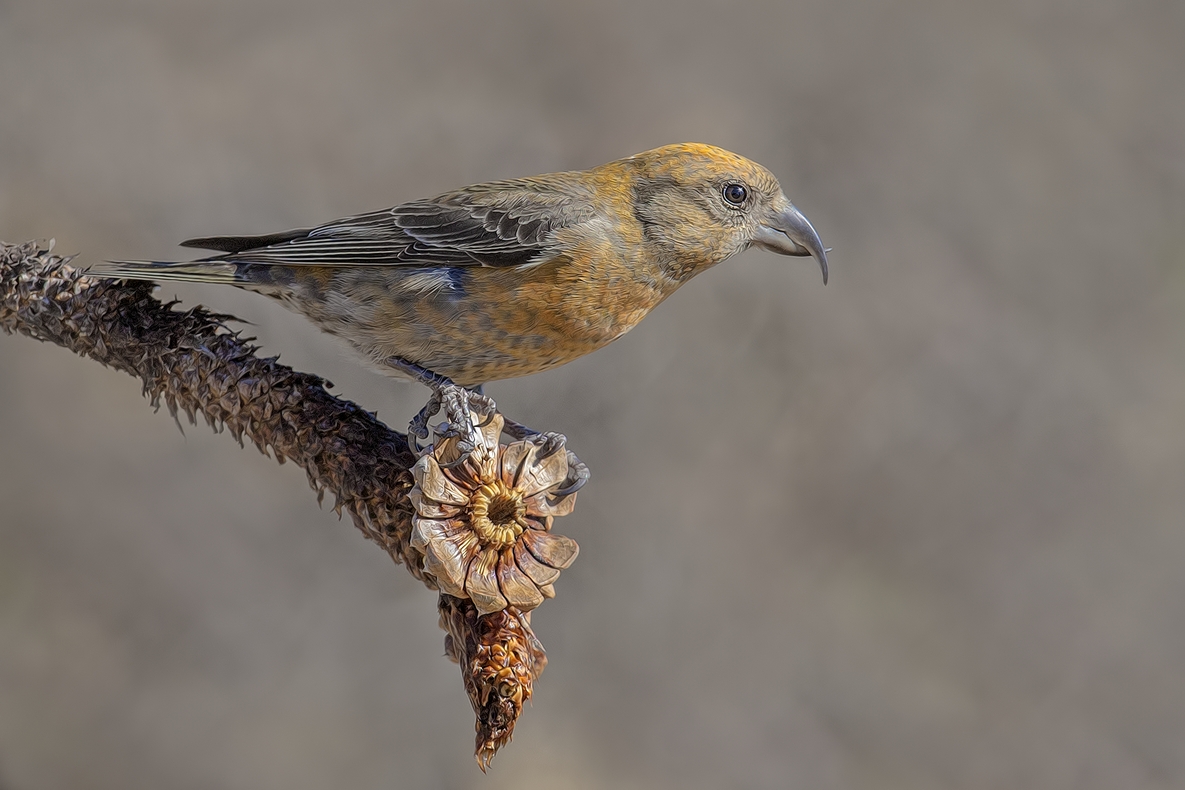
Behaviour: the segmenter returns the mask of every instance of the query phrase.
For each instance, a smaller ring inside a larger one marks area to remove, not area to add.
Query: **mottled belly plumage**
[[[650,288],[640,288],[637,308],[623,310],[620,291],[612,305],[595,300],[567,298],[554,273],[544,271],[559,262],[539,265],[540,272],[518,272],[477,267],[243,267],[239,276],[254,283],[254,289],[280,300],[325,331],[345,339],[373,365],[388,374],[401,375],[386,360],[396,356],[468,386],[531,374],[565,363],[605,345],[631,329],[657,302]]]

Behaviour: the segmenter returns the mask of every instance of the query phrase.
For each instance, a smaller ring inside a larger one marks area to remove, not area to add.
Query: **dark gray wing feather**
[[[232,253],[278,244],[307,236],[312,229],[305,228],[265,235],[213,237],[194,238],[181,242],[179,246]]]
[[[343,266],[408,265],[428,266],[451,265],[515,266],[534,263],[544,254],[552,231],[589,219],[594,211],[576,173],[561,173],[541,179],[523,179],[478,185],[427,200],[414,201],[386,210],[346,218],[313,228],[260,236],[203,238],[183,242],[183,246],[194,246],[231,253],[207,259],[246,264]]]

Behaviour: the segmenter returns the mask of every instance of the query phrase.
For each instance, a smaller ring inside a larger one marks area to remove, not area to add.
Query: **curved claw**
[[[427,426],[427,420],[435,410],[429,411],[431,405],[431,401],[419,414],[409,423],[407,435],[407,441],[409,448],[418,459],[426,450],[420,446],[419,439],[428,437],[430,433]]]
[[[417,437],[426,439],[430,434],[427,420],[440,411],[441,405],[441,399],[438,392],[433,392],[423,408],[419,411],[409,424],[409,432],[414,433]]]
[[[551,432],[532,435],[529,439],[534,442],[539,449],[536,456],[540,460],[544,460],[550,457],[565,448],[567,438],[562,434]]]
[[[567,451],[569,470],[569,476],[574,482],[554,492],[555,497],[563,497],[576,492],[583,488],[591,478],[591,472],[587,466],[571,451]]]
[[[443,469],[452,469],[464,465],[467,459],[466,454],[461,454],[454,461],[444,462],[437,459],[438,465]]]

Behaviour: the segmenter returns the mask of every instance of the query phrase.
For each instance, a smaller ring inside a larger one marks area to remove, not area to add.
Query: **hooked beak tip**
[[[756,240],[759,245],[776,253],[798,256],[812,256],[818,261],[823,277],[824,285],[828,283],[829,275],[826,253],[831,250],[824,247],[815,229],[803,214],[791,204],[787,203],[784,209],[773,215],[762,227],[759,236]]]

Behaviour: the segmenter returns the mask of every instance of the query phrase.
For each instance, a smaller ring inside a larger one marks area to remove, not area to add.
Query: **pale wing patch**
[[[404,278],[401,284],[405,288],[425,294],[432,294],[444,289],[452,289],[454,285],[453,278],[448,269],[425,269],[410,274]]]
[[[325,311],[339,320],[365,325],[369,325],[375,320],[376,314],[375,306],[367,301],[356,298],[353,294],[331,291],[324,295],[325,305]]]

